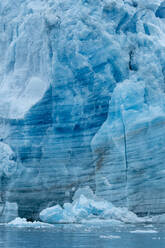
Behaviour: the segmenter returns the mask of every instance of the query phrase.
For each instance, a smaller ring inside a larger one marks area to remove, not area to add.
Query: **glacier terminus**
[[[80,196],[79,200],[72,200],[77,190],[84,187],[93,191],[96,197],[104,201],[105,206],[111,206],[115,209],[123,207],[128,209],[129,216],[137,215],[141,217],[149,215],[159,215],[165,213],[165,39],[165,1],[156,0],[18,0],[0,0],[0,7],[0,222],[11,221],[16,217],[49,222],[48,214],[52,211],[58,212],[64,221],[71,217],[65,216],[65,208],[73,214],[76,221],[90,213],[101,216],[106,216],[104,209],[84,196]],[[124,210],[118,210],[122,219],[125,214]],[[83,204],[89,205],[88,213]]]

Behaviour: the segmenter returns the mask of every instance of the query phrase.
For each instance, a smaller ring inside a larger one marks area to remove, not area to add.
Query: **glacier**
[[[30,220],[38,220],[40,212],[45,209],[71,202],[74,194],[78,188],[89,186],[102,199],[112,203],[116,207],[124,207],[138,215],[157,214],[165,214],[165,192],[164,188],[165,176],[165,133],[164,129],[165,109],[165,1],[157,0],[66,0],[1,0],[0,5],[0,178],[0,207],[3,209],[11,204],[16,204],[15,210],[20,218],[26,218]],[[8,218],[14,214],[8,212]]]
[[[128,207],[131,210],[139,214],[143,213],[164,213],[164,199],[165,195],[164,188],[164,172],[164,154],[165,150],[164,145],[163,146],[165,134],[163,126],[165,121],[164,103],[162,94],[156,93],[157,100],[153,102],[153,94],[150,99],[150,89],[147,89],[146,84],[142,81],[136,82],[134,78],[134,81],[130,80],[117,85],[112,96],[109,108],[109,114],[107,119],[92,140],[92,145],[96,158],[96,189],[98,196],[102,196],[106,199],[120,206],[121,204]]]

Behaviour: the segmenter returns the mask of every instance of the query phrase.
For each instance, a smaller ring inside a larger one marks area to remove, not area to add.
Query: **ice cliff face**
[[[0,5],[0,136],[1,141],[0,155],[6,150],[5,158],[6,164],[1,163],[1,192],[3,196],[3,201],[17,202],[19,215],[23,217],[36,218],[39,211],[48,206],[68,201],[79,186],[89,185],[101,196],[120,206],[125,206],[138,213],[156,213],[165,212],[164,172],[165,168],[164,135],[165,108],[164,104],[165,70],[165,2],[158,0],[120,1],[104,0],[16,0],[1,0]],[[12,165],[13,171],[9,175],[5,175],[4,168]],[[8,156],[9,150],[12,156]]]

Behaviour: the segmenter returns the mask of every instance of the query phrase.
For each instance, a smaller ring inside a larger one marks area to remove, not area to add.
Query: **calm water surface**
[[[47,228],[46,229],[42,228],[37,229],[29,228],[18,228],[14,227],[10,228],[8,227],[0,226],[0,248],[57,248],[98,248],[165,248],[165,226],[154,227],[152,226],[137,226],[117,227],[113,227],[103,226],[99,228],[95,228],[87,227],[82,229],[78,227],[72,228],[63,227]]]

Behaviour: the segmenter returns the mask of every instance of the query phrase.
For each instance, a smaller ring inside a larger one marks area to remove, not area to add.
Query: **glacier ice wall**
[[[79,186],[90,185],[100,195],[118,205],[128,206],[132,210],[136,212],[163,212],[165,208],[165,196],[163,192],[164,154],[164,133],[163,126],[164,114],[165,50],[164,2],[160,0],[121,0],[117,1],[109,0],[17,0],[1,0],[0,5],[0,137],[2,143],[12,151],[16,170],[8,177],[3,173],[1,177],[1,190],[6,201],[17,202],[19,217],[35,218],[41,209],[70,200],[74,192]]]
[[[165,180],[164,173],[164,157],[165,149],[164,145],[165,131],[163,127],[165,122],[164,102],[162,101],[164,98],[158,91],[156,96],[160,98],[155,102],[148,98],[148,90],[145,85],[144,81],[138,81],[134,81],[128,80],[121,83],[115,88],[109,106],[109,114],[107,119],[92,140],[92,144],[95,156],[97,157],[96,162],[96,194],[120,206],[122,205],[127,207],[137,213],[142,214],[164,212],[164,200],[165,196],[164,187]]]

